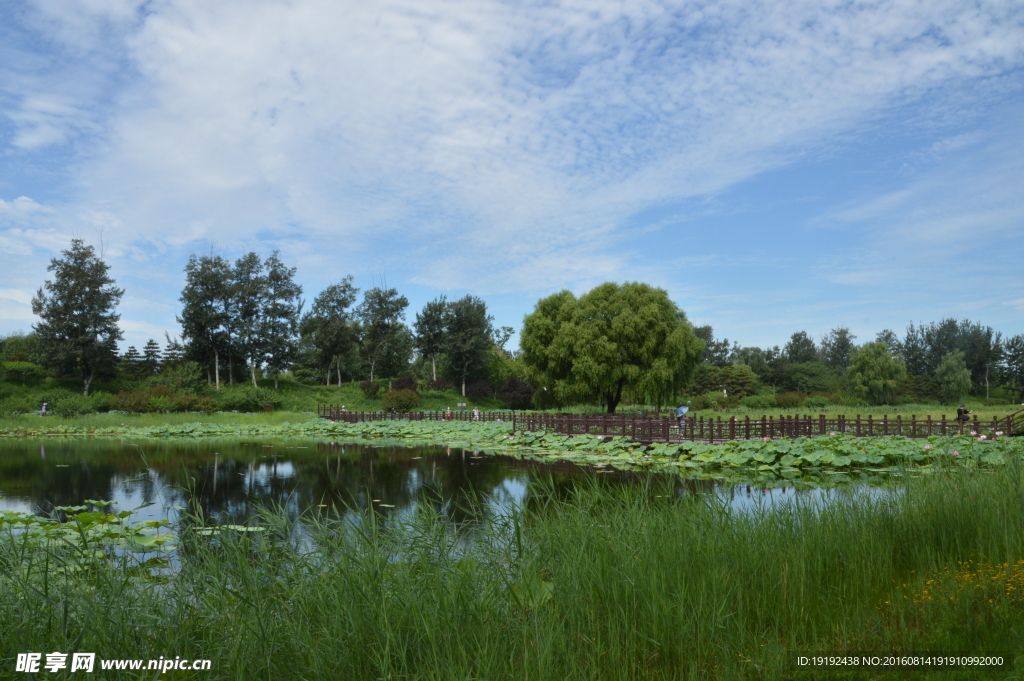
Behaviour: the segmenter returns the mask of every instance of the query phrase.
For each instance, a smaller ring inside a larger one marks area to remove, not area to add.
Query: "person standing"
[[[681,435],[685,433],[685,419],[689,409],[689,401],[687,404],[677,408],[676,412],[677,424]]]
[[[473,421],[479,421],[480,419],[480,411],[478,407],[474,407],[473,412]]]
[[[43,402],[41,406],[41,411],[40,409],[41,416],[45,416],[47,413],[47,406],[48,406],[46,402]]]
[[[960,422],[960,432],[962,433],[966,425],[970,420],[970,416],[971,410],[966,409],[965,403],[961,403],[957,410],[956,420]]]

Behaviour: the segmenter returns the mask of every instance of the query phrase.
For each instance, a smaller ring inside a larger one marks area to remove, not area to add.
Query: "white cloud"
[[[418,268],[420,280],[441,275],[448,286],[473,285],[499,271],[513,281],[558,286],[591,269],[600,278],[623,268],[621,221],[651,203],[707,195],[792,159],[827,138],[937,88],[959,88],[974,78],[1001,74],[1024,59],[1020,8],[1009,3],[915,2],[844,3],[654,2],[463,3],[396,0],[380,3],[175,0],[140,9],[136,2],[87,3],[66,16],[39,5],[67,49],[109,74],[120,59],[132,64],[110,109],[102,86],[23,95],[20,110],[23,144],[67,139],[71,118],[95,120],[104,126],[79,174],[84,212],[103,214],[114,249],[127,242],[183,246],[203,237],[238,246],[253,238],[330,240],[351,268],[366,250],[390,249],[401,264]],[[951,140],[939,152],[967,143]],[[425,240],[410,248],[410,235]]]

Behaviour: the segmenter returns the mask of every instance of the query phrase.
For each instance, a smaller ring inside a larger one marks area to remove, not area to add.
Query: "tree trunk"
[[[84,383],[84,396],[88,397],[89,393],[89,389],[91,382],[93,379],[93,372],[90,372],[87,376],[83,377]]]
[[[435,384],[437,380],[436,373],[436,355],[431,355],[432,367],[432,373],[433,381]]]
[[[375,362],[371,358],[370,369],[370,373],[369,380],[372,381],[374,380],[374,366]]]
[[[219,352],[215,348],[215,373],[216,389],[219,393],[220,388],[219,365]]]
[[[986,399],[989,399],[989,390],[990,386],[989,379],[989,368],[990,367],[986,366],[986,373],[985,377],[986,389]]]
[[[230,353],[228,358],[229,380],[229,385],[233,385],[233,363]]]
[[[275,391],[279,390],[279,385],[278,381],[279,377],[279,373],[275,372],[274,377],[274,387]]]
[[[463,376],[462,381],[462,391],[461,389],[462,397],[465,398],[466,396],[466,391],[465,387],[466,385],[465,376]]]
[[[251,380],[254,387],[258,387],[257,385],[255,373],[255,360],[250,360]]]
[[[341,364],[340,359],[339,359],[336,365],[337,377],[337,384],[339,388],[341,385],[340,362]]]

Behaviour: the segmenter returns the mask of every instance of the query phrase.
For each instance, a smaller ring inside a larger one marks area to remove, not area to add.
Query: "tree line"
[[[252,251],[233,261],[215,254],[191,256],[185,266],[180,315],[181,339],[168,337],[163,351],[155,340],[119,354],[117,344],[123,337],[116,308],[123,294],[94,248],[77,239],[47,269],[53,274],[33,297],[32,310],[41,320],[33,326],[31,358],[59,376],[78,376],[87,396],[94,377],[117,369],[130,375],[151,376],[166,365],[193,361],[211,386],[273,377],[275,386],[284,372],[297,380],[329,386],[351,381],[375,382],[403,377],[439,390],[453,385],[462,395],[501,392],[506,402],[543,407],[599,402],[611,413],[624,401],[666,406],[685,398],[734,400],[771,394],[834,395],[883,405],[899,398],[954,400],[971,393],[981,396],[1024,392],[1024,334],[1008,338],[977,322],[949,319],[927,324],[910,324],[902,337],[887,329],[860,346],[848,328],[838,326],[816,342],[804,331],[795,332],[783,347],[760,348],[716,338],[711,326],[693,326],[664,290],[641,283],[605,283],[578,297],[566,290],[541,299],[524,321],[517,353],[504,348],[514,329],[496,326],[483,299],[470,295],[452,301],[443,296],[427,303],[407,325],[408,299],[384,283],[360,292],[350,275],[318,292],[307,309],[294,267],[287,267],[276,250],[264,259]],[[8,361],[12,353],[23,340],[7,339],[3,353]]]

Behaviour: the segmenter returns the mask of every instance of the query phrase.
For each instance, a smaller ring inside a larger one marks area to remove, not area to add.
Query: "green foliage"
[[[182,329],[182,337],[188,347],[188,357],[204,366],[215,370],[220,363],[227,361],[230,353],[230,343],[234,309],[232,291],[232,266],[224,257],[211,255],[201,256],[191,255],[185,268],[186,282],[179,299],[182,304],[181,314],[176,318]]]
[[[971,387],[971,374],[964,360],[964,353],[960,351],[954,351],[943,356],[935,371],[935,379],[939,386],[940,394],[947,403],[959,401],[967,395]]]
[[[45,368],[36,364],[25,361],[5,361],[0,364],[0,376],[6,381],[22,385],[33,385],[37,384],[48,377],[49,373]]]
[[[830,368],[840,372],[850,365],[852,352],[855,347],[853,341],[856,337],[845,327],[840,327],[831,330],[821,341],[821,350],[822,362]]]
[[[413,338],[411,333],[403,323],[405,310],[408,306],[408,299],[398,293],[396,289],[387,289],[376,287],[366,291],[362,302],[355,312],[362,326],[362,348],[365,363],[369,370],[369,379],[393,376],[402,372],[407,368],[413,352]]]
[[[801,406],[805,399],[805,395],[792,391],[779,393],[775,397],[775,401],[778,406],[782,408],[793,408]]]
[[[685,315],[668,297],[667,292],[639,283],[605,283],[577,299],[571,292],[564,291],[539,301],[534,312],[525,319],[521,339],[524,362],[529,370],[531,383],[546,388],[562,403],[599,400],[605,404],[609,413],[614,413],[627,386],[632,394],[651,401],[667,401],[681,392],[703,353],[703,343],[694,335]]]
[[[360,374],[358,363],[359,330],[351,309],[359,289],[353,285],[353,278],[350,274],[337,283],[329,286],[317,295],[309,312],[303,317],[299,327],[302,338],[300,345],[300,364],[307,371],[311,372],[318,381],[322,380],[329,384],[333,375],[339,382],[342,375],[349,379]]]
[[[816,409],[828,407],[833,404],[832,400],[824,396],[812,395],[804,400],[802,406],[808,409]]]
[[[26,414],[31,414],[39,411],[41,403],[34,398],[26,396],[11,396],[0,400],[0,415],[7,416],[14,416]]]
[[[414,324],[415,336],[415,347],[422,356],[429,359],[431,363],[431,381],[438,381],[437,366],[437,358],[445,352],[445,332],[448,309],[448,303],[445,297],[441,296],[425,305],[421,313],[417,313]]]
[[[59,400],[52,408],[53,413],[64,418],[75,418],[95,411],[89,397],[82,395],[73,395]]]
[[[524,380],[514,375],[510,375],[498,387],[496,391],[496,397],[507,405],[513,409],[525,409],[530,406],[535,390]]]
[[[376,399],[381,387],[378,382],[370,380],[366,380],[360,383],[360,387],[366,399],[371,400]]]
[[[221,409],[228,411],[252,412],[263,411],[267,407],[276,408],[281,406],[281,396],[275,391],[249,385],[246,385],[238,389],[221,391],[218,401]]]
[[[166,368],[157,376],[150,380],[155,385],[164,385],[178,393],[196,395],[205,390],[208,385],[201,366],[195,361],[184,361],[175,366]]]
[[[105,391],[94,391],[89,397],[90,406],[92,411],[101,412],[106,412],[111,409],[110,402],[112,398],[111,394]]]
[[[769,410],[778,406],[775,396],[770,394],[764,395],[752,395],[744,397],[740,399],[740,405],[747,408],[758,410]]]
[[[848,381],[853,393],[858,397],[872,404],[890,404],[895,396],[897,387],[906,374],[905,366],[901,360],[893,355],[886,344],[878,341],[863,345],[854,351],[851,365],[847,372]]]
[[[794,363],[788,365],[786,372],[785,386],[797,392],[808,393],[820,391],[826,391],[833,387],[833,374],[827,366],[817,361]]]
[[[449,378],[462,388],[463,395],[466,394],[466,382],[473,379],[481,379],[485,373],[493,345],[493,318],[487,314],[486,305],[482,299],[468,295],[464,298],[448,303],[444,319],[445,326],[443,348],[448,360]]]
[[[792,364],[799,364],[819,361],[817,346],[805,331],[800,331],[793,334],[784,349],[784,354],[787,360]]]
[[[285,512],[267,512],[249,525],[214,525],[202,515],[186,515],[177,534],[158,521],[125,529],[131,521],[101,506],[104,517],[73,516],[58,527],[27,514],[2,516],[11,521],[0,545],[0,560],[15,567],[0,574],[0,617],[7,625],[0,652],[9,661],[20,651],[93,650],[105,657],[156,659],[170,651],[198,650],[214,662],[212,670],[174,678],[231,679],[532,679],[770,679],[865,678],[861,673],[799,673],[792,651],[805,650],[852,656],[862,651],[940,650],[966,654],[1018,650],[1021,601],[1005,581],[995,585],[943,575],[944,567],[982,556],[1013,564],[1024,552],[1020,523],[1007,523],[1024,515],[1019,478],[1008,470],[985,476],[955,470],[908,480],[903,494],[856,490],[821,503],[752,504],[742,512],[732,512],[713,497],[677,493],[675,480],[638,485],[540,483],[529,488],[539,503],[519,506],[478,525],[451,523],[425,498],[395,523],[386,513],[354,511],[343,520],[309,513],[299,526]],[[877,678],[1006,678],[1008,670],[966,672],[876,673]],[[179,547],[175,569],[151,560],[173,544]],[[954,597],[917,602],[924,589]],[[19,545],[23,527],[32,537]]]
[[[26,334],[16,333],[0,339],[0,361],[9,362],[21,362],[40,363],[39,337],[34,333]]]
[[[178,394],[166,385],[158,384],[145,391],[122,391],[109,398],[109,409],[127,413],[203,412],[210,413],[217,410],[217,403],[214,399],[190,394]]]
[[[382,408],[387,411],[393,408],[399,412],[409,412],[419,407],[420,401],[419,395],[416,391],[408,389],[395,389],[385,392],[382,398]]]
[[[47,366],[58,373],[74,373],[81,377],[86,395],[96,374],[113,366],[116,360],[116,342],[123,337],[118,325],[119,317],[115,309],[124,291],[115,287],[115,281],[108,276],[109,266],[96,255],[92,246],[88,246],[80,239],[72,239],[70,250],[62,251],[63,259],[52,258],[48,271],[55,273],[54,279],[46,281],[32,300],[32,311],[42,320],[33,327],[39,341],[39,348]]]

